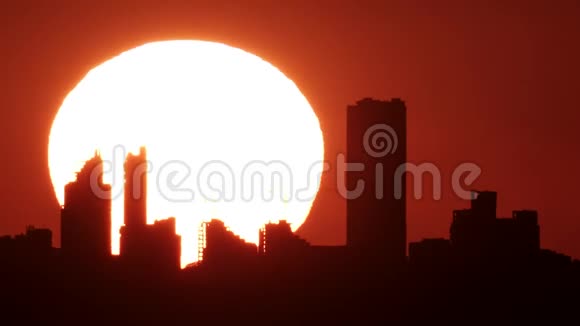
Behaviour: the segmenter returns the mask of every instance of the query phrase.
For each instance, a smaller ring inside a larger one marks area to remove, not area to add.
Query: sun
[[[54,190],[62,206],[65,184],[74,180],[76,173],[97,149],[110,168],[105,171],[104,179],[113,189],[112,216],[112,241],[113,255],[119,252],[119,230],[123,223],[123,161],[127,152],[136,152],[140,146],[146,146],[151,169],[148,173],[148,222],[173,216],[177,221],[177,231],[182,237],[182,267],[197,260],[197,233],[201,222],[218,217],[235,233],[247,241],[257,243],[259,228],[269,221],[289,220],[294,231],[305,221],[319,188],[324,154],[323,138],[318,118],[307,100],[295,84],[278,69],[262,59],[243,50],[219,43],[191,40],[151,42],[124,52],[92,69],[65,98],[53,122],[49,140],[48,162]]]

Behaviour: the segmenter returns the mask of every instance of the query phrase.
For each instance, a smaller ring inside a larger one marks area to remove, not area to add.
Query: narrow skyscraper
[[[180,269],[181,244],[181,237],[176,234],[176,219],[172,217],[161,220],[157,220],[152,224],[147,224],[147,159],[145,147],[141,147],[138,155],[128,154],[124,164],[124,224],[121,228],[120,254],[123,262],[131,268],[142,270],[146,269],[150,272],[169,271],[175,271]]]
[[[141,147],[137,155],[128,152],[124,165],[124,225],[121,230],[120,254],[125,257],[133,257],[144,256],[148,253],[142,252],[142,247],[143,236],[147,223],[147,160],[145,147]]]
[[[140,147],[139,154],[135,155],[130,152],[127,156],[124,165],[125,180],[124,187],[124,224],[129,227],[136,226],[142,226],[147,224],[147,160],[145,147]]]
[[[406,258],[406,191],[404,170],[407,157],[406,148],[406,107],[404,102],[399,99],[384,101],[366,98],[347,108],[347,170],[346,174],[347,198],[347,245],[352,255],[361,260],[374,264],[389,266],[403,263]]]

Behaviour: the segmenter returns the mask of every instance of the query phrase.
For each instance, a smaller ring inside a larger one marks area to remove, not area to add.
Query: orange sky
[[[373,2],[306,1],[276,6],[272,1],[199,5],[184,1],[170,1],[151,4],[146,1],[100,1],[90,6],[74,1],[39,1],[28,4],[0,4],[2,49],[1,112],[3,185],[0,195],[4,213],[0,221],[0,234],[22,232],[26,223],[49,227],[55,231],[55,243],[59,244],[59,209],[52,192],[47,163],[47,145],[51,123],[64,97],[91,68],[122,51],[147,42],[166,39],[189,38],[222,42],[250,51],[277,66],[298,85],[318,114],[325,136],[327,159],[331,160],[345,150],[345,106],[367,96],[382,98],[401,97],[408,103],[409,151],[410,162],[433,162],[443,171],[443,201],[431,200],[428,192],[423,200],[408,200],[409,240],[423,237],[447,236],[452,209],[466,207],[449,189],[452,169],[460,162],[476,162],[483,170],[476,186],[499,191],[499,214],[508,216],[513,209],[539,209],[543,246],[580,258],[580,209],[576,202],[576,185],[580,180],[577,123],[580,119],[577,95],[580,90],[580,45],[577,41],[580,28],[580,4],[575,1],[560,1],[549,5],[530,5],[529,1],[485,2],[442,1],[436,6],[427,1],[385,1]],[[336,190],[334,178],[325,178],[311,216],[298,233],[315,244],[339,244],[345,241],[345,204]]]

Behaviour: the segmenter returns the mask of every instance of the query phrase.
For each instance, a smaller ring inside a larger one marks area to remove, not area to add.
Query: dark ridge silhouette
[[[66,185],[61,227],[62,248],[53,248],[51,230],[28,227],[22,235],[0,237],[0,289],[5,300],[0,317],[5,321],[59,323],[162,324],[275,324],[306,323],[423,325],[428,324],[536,323],[549,321],[551,325],[575,316],[580,292],[580,262],[568,256],[541,247],[538,212],[529,210],[514,211],[511,218],[498,218],[496,212],[498,197],[494,191],[475,191],[470,208],[452,212],[449,238],[424,239],[409,244],[409,257],[406,256],[405,198],[384,187],[382,200],[367,194],[348,201],[348,242],[346,246],[314,246],[294,234],[286,221],[266,224],[259,232],[259,245],[249,244],[230,231],[222,221],[215,219],[200,225],[199,262],[180,270],[181,238],[175,231],[175,219],[171,218],[147,224],[146,199],[146,151],[143,147],[138,155],[128,155],[125,164],[125,224],[121,229],[121,251],[119,256],[110,255],[110,187],[102,184],[102,162],[97,152],[78,173],[76,181]],[[402,100],[382,101],[365,99],[348,108],[348,161],[383,166],[384,185],[392,185],[398,165],[406,161],[406,110]],[[391,125],[397,136],[397,150],[385,156],[365,156],[368,152],[361,143],[367,129],[376,124]],[[373,169],[347,173],[347,189],[355,189],[357,177],[376,187]],[[100,192],[90,191],[96,183]]]

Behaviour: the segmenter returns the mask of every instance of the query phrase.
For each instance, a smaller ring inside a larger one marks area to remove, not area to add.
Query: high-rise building
[[[63,253],[68,256],[74,256],[78,258],[95,259],[108,257],[111,253],[111,186],[103,183],[103,172],[102,159],[96,151],[94,157],[87,161],[82,169],[77,173],[75,181],[65,185],[64,205],[61,209],[61,245]]]
[[[384,101],[366,98],[347,108],[347,154],[346,161],[349,165],[346,172],[347,200],[347,245],[352,254],[359,258],[373,263],[389,265],[403,263],[406,258],[406,204],[405,165],[407,157],[406,148],[406,107],[404,102],[399,99]]]
[[[124,163],[124,225],[121,230],[120,252],[121,256],[134,258],[148,255],[142,249],[141,242],[145,239],[143,238],[147,223],[147,160],[145,147],[141,147],[137,155],[130,153],[127,156]]]
[[[124,224],[129,227],[136,226],[141,226],[147,224],[147,160],[145,147],[141,147],[137,155],[130,153],[127,156],[124,165],[125,180],[124,187]]]
[[[174,217],[156,221],[152,224],[147,224],[147,160],[145,147],[141,147],[138,155],[128,153],[124,165],[124,225],[121,229],[120,254],[123,261],[128,265],[142,270],[146,267],[149,271],[176,270],[180,268],[181,244],[181,237],[176,234],[176,221]]]

